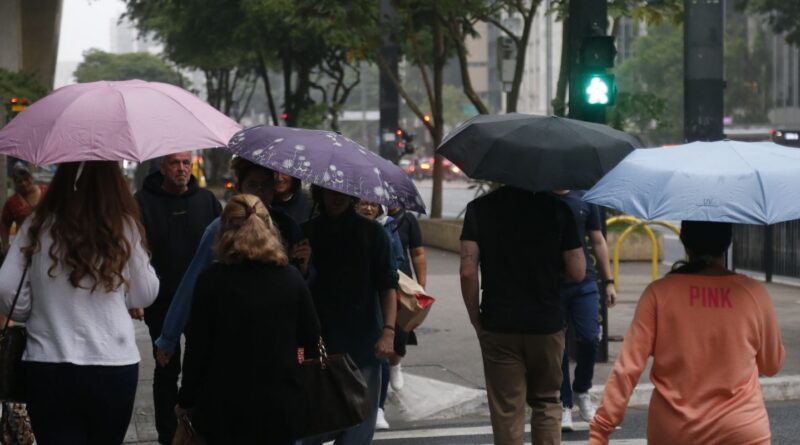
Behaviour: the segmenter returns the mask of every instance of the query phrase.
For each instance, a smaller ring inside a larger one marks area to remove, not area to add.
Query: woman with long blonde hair
[[[128,308],[146,307],[152,303],[158,292],[159,282],[150,264],[137,206],[117,163],[108,161],[61,164],[54,176],[48,193],[44,195],[37,208],[21,227],[0,270],[0,312],[8,314],[14,301],[18,284],[23,283],[11,319],[26,322],[28,337],[23,359],[28,383],[28,408],[38,445],[63,444],[76,445],[122,444],[131,418],[138,377],[139,353]]]
[[[255,195],[241,194],[232,198],[223,211],[215,248],[216,262],[199,276],[196,284],[189,324],[182,382],[176,414],[181,418],[189,416],[194,427],[211,444],[255,443],[288,444],[294,441],[290,428],[292,411],[287,408],[300,388],[296,373],[298,348],[312,349],[319,337],[319,326],[310,293],[300,272],[290,265],[279,235],[264,204]]]

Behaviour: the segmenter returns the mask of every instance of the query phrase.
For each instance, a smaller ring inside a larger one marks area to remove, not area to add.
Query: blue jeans
[[[565,316],[569,323],[568,329],[571,329],[576,339],[576,349],[575,354],[576,364],[574,380],[570,386],[569,355],[570,342],[566,342],[562,364],[562,371],[563,379],[561,389],[561,399],[563,406],[570,408],[573,406],[573,391],[580,393],[586,392],[591,388],[596,354],[599,343],[599,293],[595,281],[586,281],[579,284],[563,286],[560,290],[561,301]]]
[[[334,445],[367,445],[371,443],[374,435],[381,384],[381,368],[380,364],[358,369],[367,384],[370,406],[370,415],[362,423],[345,430],[299,440],[295,445],[319,445],[334,440]]]

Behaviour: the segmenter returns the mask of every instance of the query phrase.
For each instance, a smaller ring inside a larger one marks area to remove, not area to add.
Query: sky
[[[63,0],[61,29],[57,61],[82,61],[82,54],[86,49],[95,48],[110,51],[110,19],[117,19],[124,10],[125,6],[123,0]]]

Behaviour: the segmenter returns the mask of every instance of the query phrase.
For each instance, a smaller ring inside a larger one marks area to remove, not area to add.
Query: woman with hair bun
[[[765,287],[749,277],[732,272],[725,267],[724,255],[732,241],[732,226],[727,223],[683,221],[680,236],[690,261],[678,263],[667,276],[650,284],[641,297],[621,351],[606,385],[602,401],[591,424],[590,444],[608,444],[609,436],[622,421],[629,399],[650,356],[654,358],[650,377],[654,388],[648,412],[647,437],[649,444],[770,444],[769,422],[758,378],[760,374],[771,376],[779,371],[784,361],[785,353],[773,305]]]
[[[289,444],[295,442],[290,429],[292,397],[300,391],[296,373],[299,346],[308,350],[315,347],[320,331],[310,293],[300,272],[290,265],[279,235],[264,204],[255,195],[241,194],[231,199],[223,211],[215,246],[216,262],[200,275],[195,288],[189,324],[182,383],[176,408],[178,418],[190,417],[193,427],[211,444],[242,444],[249,443]]]

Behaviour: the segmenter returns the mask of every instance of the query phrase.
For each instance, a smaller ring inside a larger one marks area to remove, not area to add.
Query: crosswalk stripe
[[[492,429],[490,425],[482,426],[456,427],[428,428],[406,430],[384,431],[379,431],[374,434],[373,440],[377,441],[386,440],[429,438],[450,437],[473,436],[492,435]],[[643,439],[620,439],[611,441],[612,444],[627,445],[647,444]],[[578,421],[574,423],[574,431],[588,431],[589,427],[588,422]],[[562,441],[562,444],[581,443],[585,443],[585,441]],[[527,434],[531,429],[530,424],[526,424],[525,431]]]

